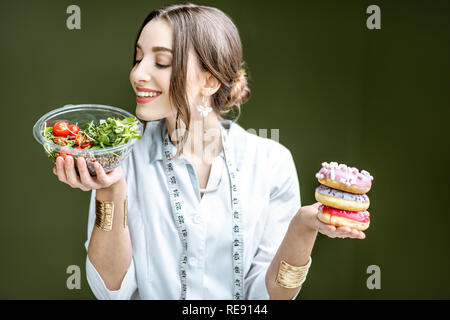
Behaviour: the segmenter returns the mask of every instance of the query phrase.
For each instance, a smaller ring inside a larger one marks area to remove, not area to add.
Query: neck
[[[222,148],[220,121],[215,112],[210,112],[206,118],[202,118],[198,112],[191,113],[191,118],[188,137],[185,144],[184,144],[182,153],[190,160],[199,164],[211,164],[212,160],[221,152]],[[166,118],[167,127],[170,139],[175,146],[178,146],[183,136],[186,129],[185,124],[181,122],[180,127],[176,130],[176,116],[171,116]]]

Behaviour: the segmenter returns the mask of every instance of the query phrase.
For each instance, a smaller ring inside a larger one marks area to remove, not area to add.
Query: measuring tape
[[[233,284],[234,286],[233,297],[236,301],[244,298],[243,254],[243,237],[241,227],[241,210],[237,184],[238,177],[233,162],[233,156],[232,152],[228,147],[227,136],[225,130],[221,127],[221,133],[223,149],[228,173],[230,181],[232,216],[232,250]],[[188,244],[187,239],[188,235],[184,217],[184,206],[183,206],[177,180],[174,173],[174,165],[172,160],[169,159],[173,157],[171,150],[168,133],[167,131],[163,142],[164,162],[164,166],[169,188],[169,193],[172,211],[178,232],[182,245],[182,250],[179,267],[180,267],[181,294],[180,299],[185,301],[187,290],[186,280],[187,278],[186,268],[187,264],[187,252]]]

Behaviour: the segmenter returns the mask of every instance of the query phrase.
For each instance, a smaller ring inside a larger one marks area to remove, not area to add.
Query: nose
[[[134,83],[139,84],[143,84],[150,81],[151,80],[151,76],[150,75],[145,69],[143,64],[141,63],[140,62],[131,72],[131,78]]]

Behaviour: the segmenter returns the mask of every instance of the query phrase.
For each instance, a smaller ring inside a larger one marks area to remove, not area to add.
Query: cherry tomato
[[[74,147],[74,149],[81,149],[83,148],[79,146],[75,146],[77,147]]]
[[[70,134],[75,135],[79,132],[80,128],[77,125],[73,124],[68,126],[70,133]]]
[[[86,137],[85,136],[81,134],[77,134],[75,137],[75,141],[77,145],[81,146],[85,143],[86,139]]]
[[[82,147],[83,149],[87,147],[92,145],[92,142],[90,141],[88,142],[87,142],[81,145],[81,149]]]
[[[63,121],[58,121],[53,127],[53,135],[63,137],[65,137],[70,133],[69,128],[67,122]]]

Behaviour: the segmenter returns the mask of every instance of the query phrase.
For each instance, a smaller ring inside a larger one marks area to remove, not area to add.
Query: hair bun
[[[232,86],[230,94],[230,105],[228,106],[239,106],[244,103],[249,99],[250,95],[250,90],[247,85],[246,71],[242,68],[237,72],[237,73]]]

